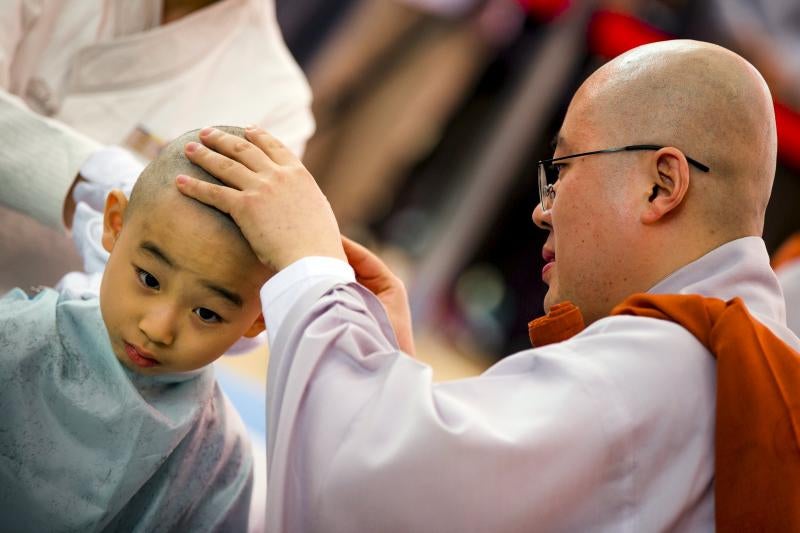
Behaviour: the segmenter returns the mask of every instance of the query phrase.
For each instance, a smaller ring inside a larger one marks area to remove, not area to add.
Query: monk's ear
[[[127,207],[128,201],[124,193],[120,190],[114,189],[107,196],[104,212],[104,216],[102,242],[103,248],[110,253],[122,229],[125,211]]]
[[[675,212],[681,205],[685,198],[688,191],[690,180],[690,172],[685,155],[678,149],[671,147],[666,147],[656,151],[652,160],[655,166],[649,176],[647,205],[641,216],[643,224],[652,224],[658,222],[668,215]]]
[[[263,315],[261,312],[257,318],[243,336],[250,338],[254,337],[265,330],[265,323]]]

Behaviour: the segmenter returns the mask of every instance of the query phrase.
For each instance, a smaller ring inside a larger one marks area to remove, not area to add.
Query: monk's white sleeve
[[[434,384],[430,368],[400,352],[381,303],[364,287],[333,274],[303,281],[302,269],[286,273],[296,281],[279,286],[279,325],[272,333],[267,391],[268,427],[268,531],[436,531],[640,531],[713,527],[713,499],[710,492],[713,468],[714,362],[706,350],[686,330],[665,321],[635,317],[614,317],[597,322],[572,341],[511,355],[477,378]],[[261,300],[268,325],[273,302],[265,287]]]
[[[270,346],[272,345],[278,330],[291,307],[296,302],[296,295],[321,282],[332,286],[338,283],[348,283],[355,282],[355,275],[353,269],[345,262],[329,257],[312,256],[301,259],[276,274],[262,288],[260,294]]]
[[[3,127],[0,133],[0,182],[4,185],[0,195],[0,203],[27,214],[52,227],[62,228],[62,212],[65,198],[83,162],[100,147],[98,143],[58,122],[41,116],[27,108],[21,100],[5,91],[0,89],[0,123]]]

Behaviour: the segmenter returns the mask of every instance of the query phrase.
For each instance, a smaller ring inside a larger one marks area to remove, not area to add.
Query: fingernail
[[[193,142],[188,142],[185,148],[186,152],[190,153],[194,153],[200,150],[201,146],[199,143]]]
[[[244,128],[248,131],[256,131],[258,128],[259,127],[255,124],[249,124]]]
[[[214,130],[214,128],[212,127],[204,127],[200,132],[200,136],[207,136],[211,134]]]
[[[185,175],[178,175],[176,178],[176,182],[180,185],[184,185],[188,183],[189,181],[189,177]]]

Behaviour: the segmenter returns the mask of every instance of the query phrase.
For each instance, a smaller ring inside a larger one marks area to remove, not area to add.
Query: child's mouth
[[[124,341],[124,345],[125,351],[131,361],[138,366],[148,368],[146,367],[151,367],[161,364],[156,360],[148,355],[151,354],[144,355],[143,351],[132,345]]]

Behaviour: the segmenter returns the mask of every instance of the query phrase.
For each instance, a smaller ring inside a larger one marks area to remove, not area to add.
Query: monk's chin
[[[549,313],[551,307],[556,304],[559,303],[558,296],[554,290],[550,288],[545,295],[543,302],[543,306],[545,313]]]

